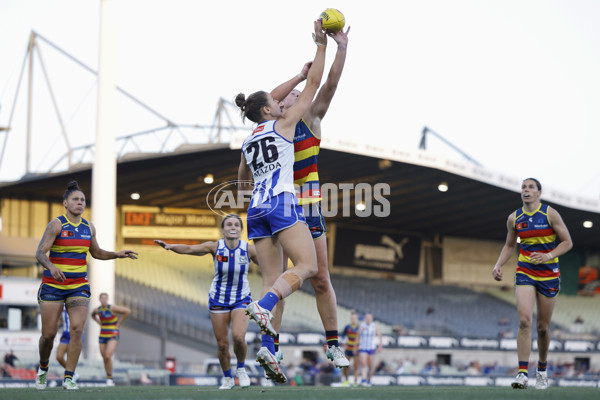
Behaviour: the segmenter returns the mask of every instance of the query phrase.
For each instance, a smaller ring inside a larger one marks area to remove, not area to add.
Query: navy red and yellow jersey
[[[105,307],[101,306],[97,308],[97,312],[101,322],[100,338],[109,338],[114,337],[119,335],[119,329],[116,324],[118,320],[117,314],[112,312],[110,304]]]
[[[354,325],[350,324],[347,324],[342,333],[342,337],[345,337],[346,339],[345,343],[347,347],[352,348],[356,347],[356,341],[358,332],[359,324]]]
[[[515,228],[520,241],[520,248],[518,260],[518,264],[516,272],[527,275],[532,279],[540,281],[555,279],[560,277],[559,263],[558,257],[555,257],[543,263],[535,264],[531,262],[530,256],[533,252],[544,253],[552,252],[556,247],[556,233],[552,227],[548,214],[548,204],[542,204],[533,212],[528,213],[522,208],[515,211]]]
[[[64,214],[56,218],[62,223],[61,229],[50,248],[49,257],[50,262],[64,273],[66,278],[64,282],[59,282],[53,278],[49,270],[45,269],[42,283],[56,288],[65,290],[74,289],[88,284],[87,275],[87,256],[91,243],[92,234],[89,222],[82,218],[78,224],[71,223]]]
[[[297,189],[297,195],[300,205],[313,203],[321,200],[321,195],[317,165],[318,158],[321,140],[315,136],[303,118],[296,125],[294,140],[294,156],[295,160],[294,165],[294,184]]]

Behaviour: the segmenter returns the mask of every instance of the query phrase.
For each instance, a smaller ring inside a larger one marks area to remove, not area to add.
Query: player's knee
[[[53,343],[56,336],[56,333],[48,332],[42,332],[41,336],[41,340],[45,342],[49,342]]]
[[[219,340],[217,345],[219,353],[220,352],[228,352],[229,350],[229,344],[228,340]]]
[[[538,336],[545,336],[549,335],[549,328],[547,324],[540,323],[538,322],[537,326],[537,330]]]
[[[234,347],[238,348],[242,347],[246,344],[245,340],[245,336],[235,336],[233,337]]]
[[[324,275],[320,273],[317,274],[311,278],[311,283],[315,292],[318,294],[321,294],[330,292],[332,288],[331,285],[329,278],[328,280],[328,275]]]
[[[519,320],[519,329],[530,329],[531,327],[531,318],[529,317],[520,317]]]

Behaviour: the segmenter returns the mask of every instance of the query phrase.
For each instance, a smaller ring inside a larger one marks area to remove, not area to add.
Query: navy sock
[[[269,335],[263,334],[262,337],[262,346],[265,347],[273,354],[276,352],[274,346],[274,339]]]
[[[336,330],[332,330],[330,331],[326,331],[325,333],[327,342],[327,346],[338,346],[338,331]]]
[[[226,371],[223,371],[223,375],[226,377],[232,378],[232,375],[231,368]]]
[[[245,368],[245,362],[243,361],[237,361],[237,369]]]

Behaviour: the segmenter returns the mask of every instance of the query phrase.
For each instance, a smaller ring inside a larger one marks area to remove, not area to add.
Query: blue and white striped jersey
[[[63,305],[62,316],[61,314],[62,320],[62,332],[65,333],[63,332],[69,333],[70,331],[70,320],[65,305]]]
[[[359,346],[359,350],[368,350],[368,351],[377,349],[378,345],[376,342],[377,335],[376,334],[376,326],[374,322],[367,324],[366,322],[362,322],[359,328],[360,338]]]
[[[225,243],[225,239],[219,239],[217,249],[214,258],[214,262],[215,274],[210,288],[209,295],[210,299],[217,303],[224,305],[232,305],[250,295],[250,289],[247,277],[250,261],[250,256],[248,250],[248,241],[240,240],[237,248],[233,249],[229,249]]]
[[[250,207],[255,207],[284,192],[289,192],[295,195],[294,182],[294,144],[283,137],[275,131],[276,120],[269,120],[258,125],[253,132],[244,142],[242,146],[242,151],[253,176],[254,186]]]

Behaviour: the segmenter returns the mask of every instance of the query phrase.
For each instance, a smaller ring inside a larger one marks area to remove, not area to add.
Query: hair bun
[[[77,181],[70,181],[67,186],[67,190],[79,190],[79,186]]]

